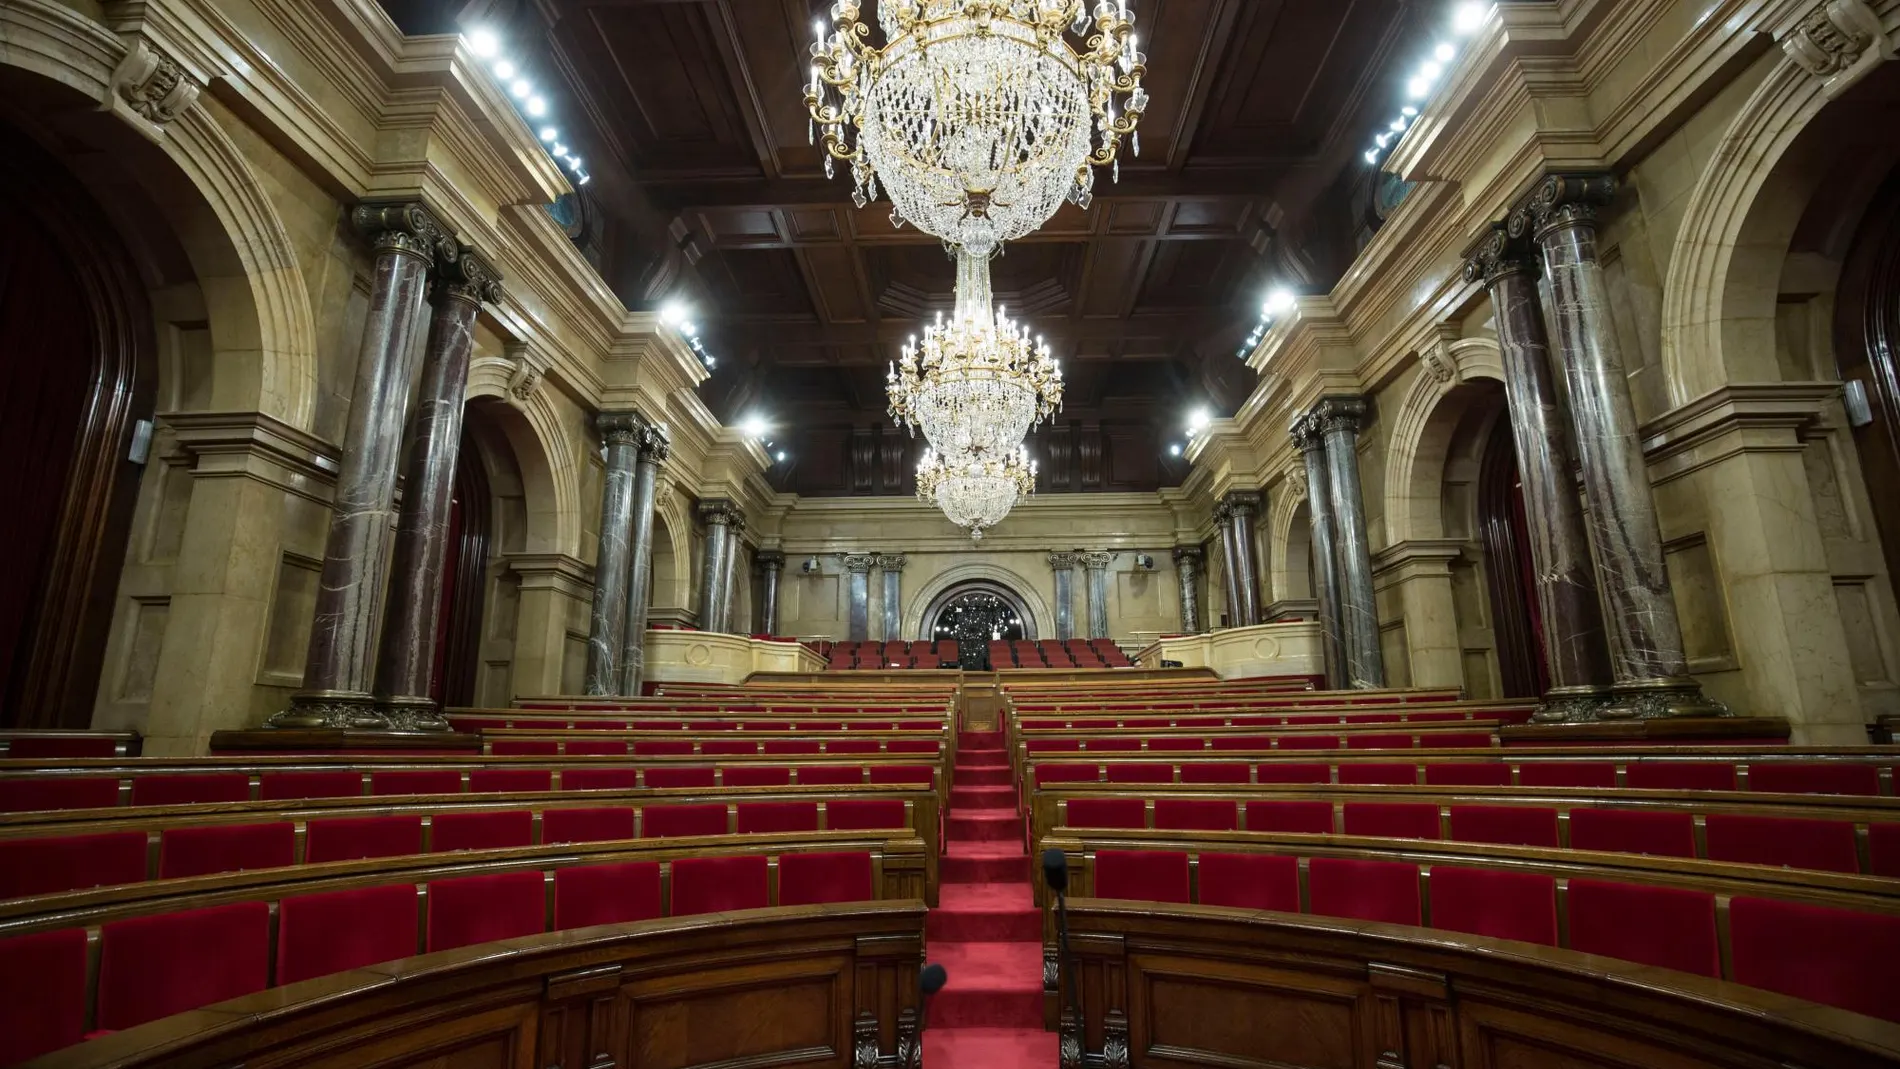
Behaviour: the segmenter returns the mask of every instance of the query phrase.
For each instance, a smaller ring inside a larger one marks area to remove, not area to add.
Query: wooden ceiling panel
[[[718,249],[703,257],[698,266],[701,277],[712,291],[720,310],[740,309],[745,317],[786,316],[815,317],[811,295],[793,252],[787,249]],[[708,322],[718,322],[719,315],[705,317]]]
[[[859,287],[860,276],[856,250],[839,245],[825,245],[801,249],[799,254],[817,301],[820,316],[827,322],[842,323],[863,323],[871,317]]]
[[[569,23],[575,36],[592,36],[587,52],[592,61],[591,75],[602,78],[608,99],[618,98],[615,113],[629,124],[631,163],[639,170],[682,171],[756,169],[739,103],[721,74],[723,66],[705,5],[664,4],[639,6],[605,5],[587,8],[587,20]]]

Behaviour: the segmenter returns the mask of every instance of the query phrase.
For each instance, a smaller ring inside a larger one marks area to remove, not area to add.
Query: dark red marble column
[[[659,470],[670,456],[670,440],[663,425],[648,422],[639,431],[630,504],[629,566],[621,656],[618,667],[620,675],[619,695],[639,696],[644,673],[644,647],[651,596],[653,539]]]

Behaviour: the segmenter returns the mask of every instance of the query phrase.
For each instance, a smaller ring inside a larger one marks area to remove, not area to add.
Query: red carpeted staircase
[[[1057,1061],[1057,1036],[1042,1029],[1041,920],[1032,898],[1029,864],[1001,732],[960,734],[947,828],[947,849],[941,870],[940,905],[931,911],[927,924],[928,959],[948,969],[948,983],[931,1001],[924,1041],[925,1069],[1053,1069]]]

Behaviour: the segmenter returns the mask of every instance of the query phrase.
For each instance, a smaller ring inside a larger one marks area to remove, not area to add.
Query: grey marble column
[[[730,563],[730,525],[740,515],[732,502],[720,498],[700,502],[697,515],[707,529],[703,545],[700,599],[699,630],[711,632],[722,631],[725,625],[723,600],[727,590],[725,573]]]
[[[1235,570],[1233,584],[1240,609],[1234,626],[1252,626],[1262,622],[1260,607],[1257,552],[1254,534],[1254,518],[1262,507],[1261,495],[1251,492],[1232,492],[1223,499],[1223,505],[1232,534],[1233,558]]]
[[[869,574],[875,558],[873,554],[848,554],[843,556],[848,578],[848,637],[850,641],[861,642],[868,640],[869,626]]]
[[[1595,210],[1613,198],[1617,182],[1609,175],[1549,176],[1510,217],[1510,235],[1534,234],[1549,284],[1555,358],[1565,376],[1586,500],[1589,506],[1588,529],[1604,606],[1615,701],[1604,715],[1639,717],[1722,715],[1727,710],[1706,698],[1688,673],[1673,595],[1665,569],[1659,523],[1651,494],[1634,410],[1596,245]]]
[[[652,588],[652,563],[655,510],[660,470],[670,455],[670,442],[664,425],[649,422],[642,425],[638,434],[629,509],[630,519],[629,557],[625,604],[625,621],[618,664],[619,677],[617,691],[624,696],[639,696],[644,674],[644,650]]]
[[[1554,380],[1537,283],[1538,266],[1526,235],[1513,239],[1500,224],[1475,246],[1463,269],[1467,281],[1482,281],[1489,290],[1505,376],[1505,387],[1525,508],[1547,664],[1552,685],[1534,719],[1542,721],[1593,719],[1607,704],[1611,675],[1596,581],[1582,509],[1572,474],[1575,464],[1564,403]]]
[[[1239,566],[1237,557],[1238,549],[1234,539],[1230,512],[1226,503],[1222,500],[1211,512],[1221,548],[1223,568],[1223,589],[1226,611],[1226,622],[1228,627],[1244,626],[1244,617],[1237,580]]]
[[[1109,627],[1107,569],[1115,554],[1103,551],[1081,553],[1078,557],[1086,569],[1088,602],[1088,618],[1089,638],[1109,638]]]
[[[1325,442],[1317,418],[1309,412],[1294,421],[1291,434],[1301,451],[1307,489],[1310,529],[1310,554],[1315,598],[1317,603],[1328,686],[1337,689],[1348,685],[1345,663],[1343,616],[1341,604],[1331,481],[1326,459]]]
[[[594,421],[603,443],[605,462],[587,660],[584,681],[585,692],[594,697],[619,693],[619,658],[623,648],[630,556],[629,533],[632,511],[632,494],[641,420],[631,411],[599,412]]]
[[[761,550],[755,556],[755,561],[761,572],[761,600],[759,613],[761,630],[769,635],[777,635],[779,624],[779,588],[785,562],[785,554],[779,550]]]
[[[1065,641],[1074,637],[1073,593],[1074,589],[1074,569],[1078,562],[1079,553],[1069,551],[1052,551],[1047,556],[1053,572],[1055,602],[1053,610],[1055,615],[1054,628],[1054,638]]]
[[[901,575],[908,559],[906,554],[877,554],[876,565],[882,574],[881,611],[883,638],[885,642],[901,640]]]
[[[500,274],[473,250],[463,246],[456,260],[438,269],[421,379],[407,430],[407,460],[374,687],[380,709],[398,730],[450,730],[431,691],[442,602],[453,496],[475,319],[482,303],[501,300]]]
[[[1366,408],[1364,401],[1356,397],[1323,398],[1314,409],[1325,443],[1335,536],[1344,655],[1349,687],[1384,687],[1385,681],[1369,547],[1356,454],[1358,430]]]
[[[459,253],[450,231],[420,203],[361,204],[352,211],[352,226],[372,240],[375,258],[370,300],[357,362],[301,690],[293,696],[289,708],[273,716],[269,725],[284,728],[389,728],[388,717],[376,708],[371,692],[378,603],[384,591],[394,495],[409,388],[422,350],[413,337],[430,270],[439,260],[450,261]]]
[[[1179,599],[1181,610],[1181,628],[1184,633],[1196,634],[1202,631],[1199,597],[1199,580],[1205,553],[1200,546],[1175,546],[1172,553],[1179,585]]]
[[[743,635],[749,633],[749,621],[739,619],[737,608],[737,593],[740,582],[749,581],[749,570],[745,565],[743,536],[747,526],[743,516],[736,515],[729,526],[727,544],[727,558],[721,577],[723,590],[720,599],[720,619],[718,631]]]

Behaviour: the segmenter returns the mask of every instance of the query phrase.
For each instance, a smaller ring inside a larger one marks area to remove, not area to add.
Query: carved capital
[[[1368,407],[1362,397],[1324,397],[1313,409],[1311,415],[1315,420],[1319,433],[1323,435],[1340,434],[1357,435]]]
[[[451,230],[420,202],[375,202],[359,204],[352,210],[351,221],[356,230],[369,238],[376,252],[413,255],[432,267],[440,260],[446,262],[455,260],[460,252]]]
[[[478,304],[499,302],[503,297],[502,277],[492,264],[469,246],[461,245],[453,259],[441,264],[436,276],[435,291],[439,299],[458,300]]]
[[[896,553],[890,554],[874,554],[876,568],[886,572],[901,572],[908,563],[908,554]]]
[[[1048,561],[1053,570],[1061,571],[1074,568],[1079,563],[1079,555],[1072,551],[1051,551],[1048,555]]]
[[[649,422],[642,425],[638,440],[639,456],[642,461],[654,463],[665,463],[670,457],[670,434],[665,424]]]
[[[781,570],[786,562],[785,554],[780,550],[767,549],[758,551],[754,556],[755,563],[762,571],[769,572]]]
[[[1293,419],[1288,432],[1296,444],[1303,452],[1322,452],[1324,448],[1323,432],[1319,421],[1314,413],[1309,412]]]
[[[1058,955],[1056,948],[1046,946],[1044,950],[1043,967],[1043,988],[1046,993],[1059,993],[1060,973],[1060,967]]]
[[[1105,551],[1092,551],[1079,554],[1080,562],[1090,571],[1101,571],[1106,569],[1112,561],[1115,554]]]
[[[529,356],[525,345],[513,344],[506,347],[505,354],[514,364],[505,388],[511,403],[518,406],[526,403],[539,388],[545,371]]]
[[[1219,508],[1229,518],[1251,519],[1260,512],[1263,504],[1262,496],[1258,492],[1250,491],[1236,491],[1228,493],[1221,501]]]
[[[742,512],[734,502],[726,499],[710,499],[699,502],[697,514],[700,521],[709,526],[726,526],[743,528],[744,521]]]
[[[859,574],[868,574],[872,568],[876,558],[875,554],[845,554],[843,558],[845,567],[848,572]]]
[[[921,1030],[917,1010],[907,1008],[899,1011],[898,1022],[897,1055],[896,1064],[898,1069],[922,1069],[922,1052],[920,1038]]]
[[[595,416],[595,425],[604,445],[610,447],[636,445],[642,424],[636,413],[629,410],[599,412]]]
[[[1507,223],[1494,223],[1481,238],[1466,250],[1462,276],[1468,282],[1480,282],[1489,287],[1501,278],[1516,274],[1535,276],[1538,270],[1538,260],[1527,234],[1513,235]]]
[[[1198,569],[1204,561],[1205,553],[1202,547],[1194,545],[1180,545],[1172,548],[1172,558],[1179,569],[1186,570]]]
[[[1539,240],[1556,231],[1572,227],[1595,228],[1597,209],[1611,203],[1619,185],[1613,175],[1598,173],[1594,174],[1559,174],[1546,176],[1510,214],[1506,227],[1510,238],[1521,239],[1528,235]]]
[[[151,137],[162,137],[166,126],[192,105],[200,94],[202,87],[193,81],[180,64],[159,52],[145,39],[135,38],[109,80],[105,107],[132,119]]]
[[[1827,78],[1851,67],[1878,41],[1882,54],[1886,54],[1885,37],[1879,17],[1863,0],[1824,0],[1807,13],[1780,43],[1785,54],[1813,75]]]

